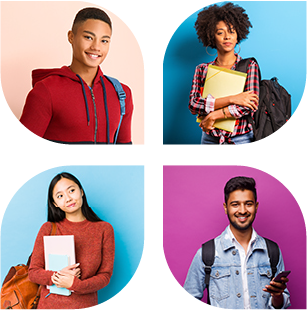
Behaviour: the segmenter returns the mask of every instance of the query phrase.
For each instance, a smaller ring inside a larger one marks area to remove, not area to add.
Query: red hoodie
[[[58,69],[41,69],[33,70],[32,75],[32,82],[33,88],[28,94],[20,121],[24,126],[37,135],[49,140],[62,143],[113,143],[115,134],[120,121],[120,105],[118,97],[114,87],[110,81],[104,76],[99,66],[99,68],[91,89],[87,85],[81,78],[70,70],[66,65]],[[123,84],[122,85],[127,97],[125,101],[126,111],[121,124],[117,139],[117,143],[131,143],[131,121],[133,109],[133,105],[131,91],[129,87]],[[104,96],[104,86],[105,88],[106,96]]]

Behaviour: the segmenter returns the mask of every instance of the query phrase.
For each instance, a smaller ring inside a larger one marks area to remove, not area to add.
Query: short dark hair
[[[101,221],[101,220],[94,212],[89,206],[86,197],[85,192],[80,182],[75,176],[71,174],[66,172],[62,172],[55,176],[50,183],[48,191],[47,205],[48,207],[48,216],[47,220],[50,222],[59,222],[63,220],[66,216],[65,217],[65,212],[63,211],[59,208],[54,206],[53,192],[55,185],[63,178],[65,178],[72,181],[77,184],[77,185],[83,193],[83,198],[82,196],[83,201],[82,208],[81,206],[82,213],[87,220],[93,222]]]
[[[224,188],[224,193],[225,203],[227,204],[228,199],[231,192],[238,190],[249,190],[253,192],[254,196],[255,202],[257,202],[256,181],[252,178],[250,177],[246,177],[238,176],[240,177],[235,177],[229,180],[226,184]]]
[[[84,22],[89,19],[93,19],[100,20],[108,24],[112,31],[112,23],[110,18],[103,10],[96,8],[92,7],[88,7],[81,10],[77,13],[73,22],[72,29],[73,32],[76,33],[76,29],[77,25]]]
[[[195,23],[195,27],[199,41],[203,43],[204,46],[208,46],[212,48],[216,48],[215,37],[215,33],[217,22],[224,21],[228,27],[232,26],[237,34],[237,39],[238,43],[247,38],[247,36],[249,33],[249,28],[252,27],[248,16],[243,8],[230,2],[228,2],[220,6],[216,4],[206,7],[199,13],[197,19]]]

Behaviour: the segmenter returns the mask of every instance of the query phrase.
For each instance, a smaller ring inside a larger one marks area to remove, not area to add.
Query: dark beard
[[[255,219],[255,217],[247,224],[245,225],[247,226],[242,226],[238,225],[235,221],[233,222],[230,218],[228,214],[227,212],[227,214],[228,218],[231,225],[236,229],[242,231],[248,230],[252,225]]]

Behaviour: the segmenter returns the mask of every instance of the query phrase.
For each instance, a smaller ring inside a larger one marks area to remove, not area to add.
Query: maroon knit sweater
[[[66,219],[56,224],[57,228],[56,235],[74,235],[75,242],[76,262],[80,263],[81,273],[81,278],[75,277],[73,284],[69,289],[73,291],[70,296],[66,296],[51,294],[47,297],[49,291],[45,285],[52,285],[51,277],[54,271],[45,270],[43,236],[50,236],[52,224],[49,222],[45,223],[41,228],[36,239],[29,269],[29,277],[32,282],[43,285],[39,302],[38,308],[49,309],[73,309],[91,307],[98,304],[97,291],[103,288],[109,283],[113,270],[114,254],[115,250],[114,241],[114,234],[112,226],[106,222],[92,222],[85,220],[81,222],[71,222]]]

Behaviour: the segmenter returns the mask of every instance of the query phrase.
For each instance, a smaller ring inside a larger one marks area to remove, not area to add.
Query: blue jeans
[[[250,131],[249,133],[232,137],[231,139],[234,143],[235,144],[243,144],[252,142],[254,138],[253,131]],[[202,144],[219,144],[219,137],[214,137],[210,135],[209,136],[206,132],[202,132],[201,143]],[[223,144],[229,144],[226,140]]]

